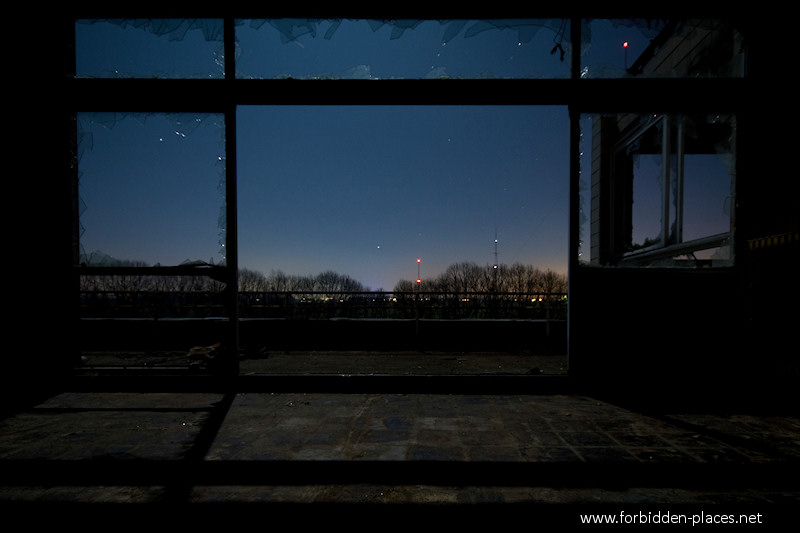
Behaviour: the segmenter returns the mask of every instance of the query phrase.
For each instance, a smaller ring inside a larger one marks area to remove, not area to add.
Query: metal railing
[[[430,319],[453,320],[461,319],[506,320],[566,320],[567,308],[567,293],[531,292],[463,292],[421,291],[399,292],[307,291],[258,291],[254,292],[240,292],[238,296],[238,317],[243,318],[316,320],[341,318],[354,319]],[[191,291],[80,291],[81,318],[202,318],[227,316],[225,294],[221,292]]]

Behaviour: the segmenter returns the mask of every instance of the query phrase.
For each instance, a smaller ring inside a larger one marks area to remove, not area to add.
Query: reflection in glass
[[[732,264],[733,198],[735,175],[735,116],[715,114],[654,116],[656,115],[619,114],[615,115],[583,115],[580,120],[581,129],[578,234],[579,263],[585,265],[674,266],[728,266]]]
[[[79,20],[75,25],[76,55],[76,76],[81,77],[115,78],[222,78],[224,73],[223,66],[223,24],[221,19],[120,19],[98,20]]]
[[[238,21],[236,38],[239,48],[237,59],[237,78],[353,79],[527,78],[568,77],[570,63],[569,22],[560,20],[514,19],[502,20],[398,20],[394,21],[358,20],[273,19]]]
[[[80,263],[101,266],[170,266],[188,263],[225,263],[224,157],[223,120],[219,115],[197,114],[149,114],[79,113],[78,118],[78,160],[81,234],[79,238],[81,249]]]

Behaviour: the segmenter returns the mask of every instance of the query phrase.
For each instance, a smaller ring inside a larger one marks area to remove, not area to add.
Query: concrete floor
[[[566,375],[568,367],[567,355],[551,355],[516,353],[385,351],[272,351],[245,356],[239,362],[240,374],[245,375],[280,374],[284,375],[335,374],[384,375],[482,375],[497,374],[528,375],[533,374]],[[192,358],[185,352],[86,352],[80,370],[88,372],[94,369],[187,368]]]
[[[321,517],[298,509],[296,504],[331,505],[352,517],[352,504],[386,504],[376,508],[409,517],[402,509],[452,511],[464,519],[466,509],[479,509],[484,518],[489,508],[504,515],[522,508],[528,517],[543,512],[569,526],[596,507],[616,513],[676,508],[709,513],[722,508],[759,513],[776,523],[800,502],[800,485],[796,476],[800,459],[800,417],[686,412],[646,414],[580,394],[511,395],[246,392],[62,392],[0,421],[0,501],[5,512],[21,511],[28,517],[53,517],[30,509],[78,510],[84,517],[109,506],[142,519],[141,509],[188,509],[195,518],[211,512],[218,519],[225,510],[291,509],[296,521]]]

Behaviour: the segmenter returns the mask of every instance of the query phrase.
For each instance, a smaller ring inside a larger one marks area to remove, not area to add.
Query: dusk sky
[[[280,270],[287,274],[313,274],[330,269],[350,276],[369,288],[391,290],[398,280],[416,278],[418,257],[423,277],[433,277],[455,262],[494,263],[495,235],[500,263],[519,262],[566,273],[568,242],[568,116],[566,107],[506,106],[389,106],[242,106],[237,113],[239,232],[239,266],[264,272]],[[221,261],[219,213],[223,205],[224,156],[223,117],[202,115],[117,115],[87,113],[79,114],[81,133],[80,175],[82,248],[86,254],[98,251],[113,257],[169,265],[191,260]],[[333,40],[320,35],[328,26],[298,28],[303,35],[286,41],[286,26],[242,25],[238,70],[243,76],[272,77],[303,61],[316,46],[325,51],[301,68],[309,75],[346,71],[378,77],[424,77],[431,72],[474,77],[490,69],[493,75],[517,77],[551,72],[559,78],[567,75],[558,54],[550,54],[562,26],[556,23],[533,27],[448,26],[431,21],[393,35],[396,25],[364,31],[363,20],[355,38],[341,28]],[[160,67],[149,48],[153,40],[179,43],[206,57],[188,68],[216,72],[218,37],[208,26],[201,31],[192,28],[172,41],[140,29],[109,24],[77,24],[78,75],[144,75],[140,69],[169,73],[169,66]],[[647,43],[646,37],[623,26],[607,24],[593,32],[593,46],[585,50],[588,71],[620,76],[625,59],[620,42],[630,38],[640,52]],[[277,68],[268,47],[282,46],[290,58]],[[116,47],[111,44],[124,35],[139,43]],[[260,46],[254,32],[267,31],[266,45]],[[334,63],[330,42],[344,58]],[[465,38],[471,27],[476,41]]]
[[[418,257],[424,274],[433,276],[454,262],[473,261],[481,265],[493,263],[494,239],[497,231],[499,258],[504,263],[520,262],[565,271],[567,249],[568,175],[567,170],[568,126],[566,109],[510,106],[392,106],[310,107],[262,107],[241,109],[238,122],[243,131],[258,133],[239,144],[239,184],[240,264],[268,271],[276,267],[287,273],[312,273],[319,269],[329,269],[352,276],[371,288],[391,289],[398,280],[416,278]],[[277,256],[269,250],[282,250]]]

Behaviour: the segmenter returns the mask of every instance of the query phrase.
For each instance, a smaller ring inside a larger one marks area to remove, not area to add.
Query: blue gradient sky
[[[369,288],[390,290],[399,279],[416,279],[418,257],[423,277],[432,277],[454,262],[469,261],[492,264],[497,236],[500,263],[520,262],[566,273],[568,242],[568,119],[566,107],[474,106],[241,106],[237,113],[239,232],[239,265],[266,273],[313,274],[329,269],[355,278]],[[86,253],[99,251],[119,259],[141,260],[150,264],[178,264],[187,260],[217,261],[221,259],[219,215],[224,199],[219,185],[224,176],[222,117],[172,116],[116,116],[81,114],[80,194],[83,202],[81,246]],[[133,35],[134,43],[157,37],[114,25],[76,25],[79,75],[97,76],[102,72],[146,69],[161,73],[170,67],[157,65],[157,53],[144,60],[145,44],[112,45],[120,35]],[[630,39],[628,63],[647,45],[647,37],[625,26],[593,22],[592,45],[584,51],[588,69],[601,75],[621,75],[624,59],[621,42]],[[514,56],[507,52],[507,32],[497,44],[496,67],[519,65],[521,46],[538,43],[534,56],[544,64],[559,60],[549,53],[556,35],[552,26],[539,31],[533,40],[515,39]],[[469,64],[449,57],[458,41],[449,41],[446,55],[437,40],[420,50],[419,69]],[[211,53],[215,49],[190,29],[180,41]],[[242,41],[242,65],[259,72],[248,37]],[[344,46],[339,36],[336,49],[355,56],[348,64],[359,65],[362,49]],[[310,43],[283,43],[293,53],[311,50]],[[199,61],[197,69],[214,69],[217,62]],[[405,30],[402,43],[409,44],[414,30]]]
[[[566,109],[519,106],[429,106],[275,107],[242,108],[237,121],[242,130],[258,134],[238,141],[240,264],[268,272],[274,268],[290,273],[311,273],[327,268],[353,277],[370,287],[391,289],[398,280],[416,278],[416,259],[421,257],[423,274],[435,275],[454,262],[473,261],[481,265],[493,263],[495,231],[499,241],[499,259],[505,263],[520,262],[565,271],[567,240],[568,175],[567,170],[568,126]]]

